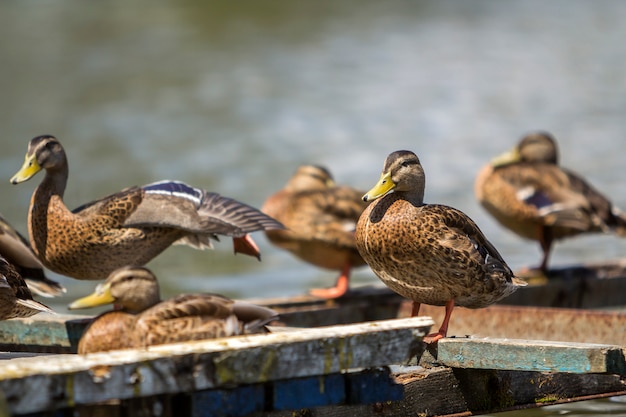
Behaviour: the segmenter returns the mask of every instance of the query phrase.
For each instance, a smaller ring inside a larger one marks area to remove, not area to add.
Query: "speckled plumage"
[[[558,165],[558,151],[555,139],[548,132],[535,132],[524,136],[512,151],[497,158],[482,168],[475,181],[475,195],[484,208],[498,220],[501,224],[522,237],[538,241],[544,253],[539,268],[546,272],[551,246],[555,240],[582,234],[613,231],[622,236],[626,235],[626,216],[619,210],[603,195],[577,174]]]
[[[0,320],[22,317],[29,317],[40,312],[54,313],[48,307],[32,299],[32,295],[25,282],[18,272],[7,260],[0,256]]]
[[[287,228],[283,230],[269,230],[265,232],[270,242],[277,246],[289,251],[300,259],[319,267],[342,271],[335,289],[320,289],[312,290],[312,294],[333,298],[343,295],[348,287],[348,281],[351,268],[365,264],[356,247],[354,232],[359,216],[367,205],[361,198],[362,192],[346,186],[336,186],[328,169],[312,165],[302,165],[294,174],[283,189],[268,197],[261,209],[265,213],[281,222]]]
[[[29,289],[34,293],[41,296],[51,297],[60,295],[66,291],[64,287],[57,282],[47,277],[43,269],[43,265],[32,251],[29,243],[16,229],[12,227],[4,217],[0,215],[0,256],[4,257],[16,270],[19,275],[23,277]]]
[[[124,267],[113,272],[103,284],[99,285],[93,294],[76,301],[70,305],[70,309],[85,308],[108,303],[115,303],[116,309],[97,316],[87,328],[81,337],[78,347],[78,353],[83,354],[94,352],[130,348],[143,348],[154,345],[231,336],[246,333],[263,332],[265,324],[277,318],[277,313],[270,309],[243,302],[232,300],[217,294],[182,294],[164,301],[160,300],[158,282],[150,270],[142,267]]]
[[[444,205],[423,203],[425,183],[424,171],[416,155],[409,151],[397,151],[387,157],[379,183],[362,198],[368,201],[374,200],[362,214],[357,225],[356,238],[358,250],[377,276],[392,290],[414,301],[414,315],[418,312],[420,303],[435,305],[446,305],[447,313],[439,333],[432,335],[432,342],[446,335],[449,316],[455,305],[471,308],[485,307],[510,294],[526,283],[516,278],[494,246],[488,241],[475,223],[461,211]]]
[[[256,209],[232,199],[198,189],[177,181],[164,181],[140,187],[131,187],[109,196],[86,204],[72,211],[64,205],[63,196],[68,176],[68,166],[65,152],[59,141],[51,136],[39,136],[30,141],[24,165],[11,181],[15,184],[29,179],[43,168],[47,174],[32,195],[29,213],[29,231],[31,243],[34,252],[45,266],[56,272],[79,279],[104,279],[115,269],[125,265],[143,265],[174,243],[182,243],[198,248],[211,248],[211,239],[217,239],[218,234],[232,236],[237,248],[237,242],[252,242],[246,234],[255,231],[282,227],[282,225]],[[258,249],[254,246],[251,252],[243,252],[258,256]]]

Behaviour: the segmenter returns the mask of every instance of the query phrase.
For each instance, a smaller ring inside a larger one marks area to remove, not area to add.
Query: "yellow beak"
[[[362,197],[363,201],[372,201],[383,196],[396,187],[396,184],[392,181],[390,172],[386,173],[382,173],[380,178],[376,185]]]
[[[520,159],[520,155],[517,149],[512,150],[504,153],[496,157],[491,160],[491,164],[494,168],[503,166],[518,162]]]
[[[11,178],[10,182],[13,184],[17,184],[25,181],[31,178],[42,169],[42,168],[37,161],[35,153],[29,157],[30,156],[26,155],[24,163],[20,170]]]
[[[107,304],[111,304],[115,302],[115,298],[111,294],[110,289],[110,285],[105,283],[97,286],[95,291],[90,295],[79,299],[70,304],[67,308],[71,310],[94,307],[103,305]]]

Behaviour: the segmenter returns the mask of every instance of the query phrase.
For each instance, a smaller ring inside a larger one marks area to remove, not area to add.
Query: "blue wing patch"
[[[188,185],[179,181],[174,181],[166,180],[149,184],[142,187],[145,193],[152,194],[171,195],[180,198],[184,198],[192,201],[198,206],[202,200],[203,194],[204,194],[202,190]]]
[[[522,189],[517,192],[517,197],[523,201],[527,204],[535,206],[539,209],[547,207],[553,205],[554,203],[545,193],[532,187],[527,187]]]

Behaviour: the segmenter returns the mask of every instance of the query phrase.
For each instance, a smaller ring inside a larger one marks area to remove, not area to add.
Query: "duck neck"
[[[43,180],[35,190],[32,196],[31,201],[28,220],[31,245],[36,254],[41,258],[45,258],[46,254],[46,250],[48,227],[48,215],[50,202],[53,196],[57,196],[62,199],[66,184],[68,172],[67,167],[53,172],[47,171]]]
[[[40,199],[44,199],[49,200],[54,194],[62,198],[66,187],[68,176],[68,169],[66,165],[62,167],[54,170],[47,170],[44,178],[35,191],[35,195]]]
[[[404,199],[408,201],[415,206],[420,206],[424,204],[424,191],[422,188],[421,190],[417,189],[413,189],[413,190],[401,192],[395,192]]]
[[[127,300],[125,300],[123,306],[121,306],[121,309],[128,313],[133,314],[139,314],[158,304],[162,301],[158,295],[156,297],[149,294],[142,294],[135,297],[131,297]]]

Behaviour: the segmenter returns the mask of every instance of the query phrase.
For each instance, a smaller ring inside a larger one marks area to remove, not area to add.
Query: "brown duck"
[[[53,311],[46,306],[34,300],[31,293],[24,280],[13,266],[4,257],[0,256],[0,320],[22,317],[29,317],[40,312],[44,312],[53,313]]]
[[[522,138],[513,150],[494,159],[479,172],[475,184],[475,193],[478,200],[488,212],[494,216],[501,224],[522,237],[538,241],[544,254],[538,269],[546,273],[551,248],[553,241],[585,233],[613,231],[621,236],[626,236],[626,216],[619,210],[603,195],[577,174],[558,165],[558,151],[555,139],[548,132],[534,132]]]
[[[58,296],[66,292],[65,288],[57,282],[46,277],[42,264],[32,251],[27,240],[8,223],[5,218],[0,215],[0,256],[4,257],[17,271],[24,279],[30,290],[34,293],[41,296],[48,297]]]
[[[348,291],[351,268],[365,264],[356,247],[354,232],[359,216],[367,205],[361,198],[362,193],[349,187],[336,185],[330,172],[323,167],[312,165],[300,166],[283,189],[270,196],[260,210],[281,222],[287,228],[282,230],[266,230],[266,235],[271,243],[290,252],[299,258],[316,266],[333,270],[339,270],[340,274],[334,287],[326,289],[314,289],[309,292],[313,295],[324,298],[338,298]]]
[[[488,241],[478,227],[467,215],[456,209],[444,205],[424,204],[425,174],[419,159],[413,152],[404,150],[391,153],[386,159],[380,181],[362,198],[366,201],[373,201],[362,214],[357,225],[356,238],[358,250],[377,276],[389,287],[400,295],[413,300],[413,316],[417,316],[421,303],[446,307],[446,312],[444,320],[438,332],[428,335],[425,340],[432,343],[446,336],[450,317],[454,306],[473,308],[487,307],[527,284],[516,278],[494,246]]]
[[[124,267],[112,272],[105,282],[97,286],[95,292],[70,304],[69,309],[85,308],[114,303],[115,309],[97,316],[86,329],[79,342],[78,353],[83,354],[94,352],[131,348],[142,348],[154,345],[231,336],[246,333],[264,332],[266,324],[277,319],[277,313],[270,309],[239,301],[235,301],[216,294],[182,294],[161,302],[158,281],[151,271],[143,267]]]
[[[10,180],[15,184],[28,180],[41,170],[45,170],[45,176],[31,198],[28,221],[31,246],[44,265],[53,271],[79,279],[105,279],[113,270],[126,265],[143,265],[174,243],[186,244],[196,248],[211,248],[211,239],[217,239],[217,235],[233,236],[236,251],[260,257],[258,248],[247,234],[254,231],[276,228],[283,228],[281,224],[258,210],[233,199],[199,189],[177,181],[163,181],[139,187],[131,187],[96,201],[91,202],[71,211],[62,202],[68,176],[68,165],[65,152],[60,142],[51,135],[36,137],[30,141],[23,168]]]

